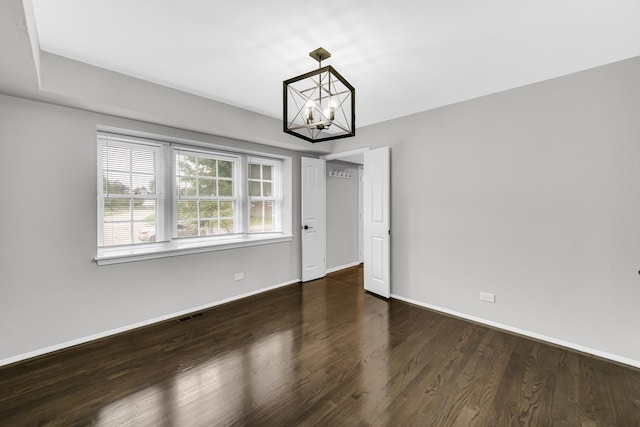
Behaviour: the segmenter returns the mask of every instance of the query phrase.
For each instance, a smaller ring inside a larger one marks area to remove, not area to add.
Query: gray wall
[[[640,58],[634,59],[360,129],[357,137],[336,142],[336,151],[388,145],[392,147],[392,293],[398,296],[585,347],[640,363],[640,341],[635,327],[640,323],[640,267],[640,167]],[[0,246],[0,361],[31,352],[296,279],[300,276],[299,234],[293,242],[101,267],[91,262],[96,250],[95,132],[97,124],[256,149],[260,146],[0,95],[0,176],[5,184],[0,218],[2,242]],[[299,229],[299,154],[271,148],[294,157],[294,230]],[[495,292],[496,304],[479,302],[479,291]],[[244,271],[245,281],[233,282],[233,273]]]
[[[298,280],[300,276],[299,217],[300,154],[290,151],[184,131],[11,97],[0,95],[0,140],[3,148],[0,157],[0,176],[4,184],[0,223],[2,240],[0,247],[0,361],[59,345],[264,288]],[[96,125],[104,125],[291,156],[293,164],[293,227],[295,239],[291,242],[99,267],[92,261],[96,253]],[[244,272],[244,281],[234,281],[235,272]]]
[[[358,262],[358,180],[357,165],[344,162],[329,161],[326,166],[327,172],[327,231],[326,266],[328,270],[356,263]],[[330,177],[328,172],[333,169],[353,171],[353,177],[349,179],[344,178]]]
[[[391,146],[392,165],[392,294],[634,361],[640,367],[640,308],[640,110],[640,58],[633,59],[359,129],[357,138],[336,142],[336,152],[363,147]],[[495,305],[478,300],[480,291],[496,293]]]

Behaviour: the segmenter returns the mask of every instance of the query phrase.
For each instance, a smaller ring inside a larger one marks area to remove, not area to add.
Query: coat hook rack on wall
[[[330,169],[329,172],[329,177],[332,177],[346,179],[350,179],[354,176],[354,171],[350,169]]]

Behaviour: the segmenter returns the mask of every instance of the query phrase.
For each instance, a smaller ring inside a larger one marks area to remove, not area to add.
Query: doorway
[[[326,183],[326,265],[328,273],[355,266],[363,262],[362,239],[363,218],[362,213],[362,165],[340,160],[327,160],[326,165],[327,172]]]
[[[337,160],[362,165],[355,174],[351,171],[351,177],[357,176],[359,187],[362,192],[362,198],[358,202],[360,216],[358,222],[362,222],[362,233],[358,233],[358,243],[361,249],[362,257],[358,256],[358,261],[352,265],[357,265],[361,258],[364,263],[364,289],[385,298],[390,298],[391,279],[390,272],[390,240],[391,236],[390,223],[390,150],[388,146],[371,150],[367,148],[324,156],[323,160],[328,161]],[[338,169],[334,174],[350,174],[348,169],[342,171]],[[327,210],[335,208],[327,204]],[[338,266],[344,269],[349,264]]]
[[[306,255],[313,252],[317,253],[313,245],[305,245],[305,233],[307,229],[306,218],[326,217],[326,183],[328,173],[325,166],[327,160],[340,160],[358,158],[362,154],[362,204],[362,238],[357,238],[362,244],[362,256],[364,264],[364,290],[389,299],[391,291],[391,276],[390,272],[391,258],[391,197],[391,168],[389,147],[381,147],[372,150],[364,149],[328,155],[320,159],[302,158],[303,171],[302,176],[302,198],[303,236],[302,240],[303,280],[305,271],[310,270],[305,263]],[[322,200],[320,205],[315,197],[307,197],[314,192],[307,190],[322,183]],[[326,268],[326,244],[324,248],[325,257],[317,260],[322,261],[323,273]],[[322,231],[322,244],[326,241],[326,225]],[[324,180],[317,172],[321,167],[324,171]],[[338,170],[332,174],[342,175],[350,173]],[[351,172],[352,177],[361,174]],[[306,209],[307,205],[314,208]],[[308,279],[313,280],[315,276]]]
[[[364,154],[369,148],[365,148],[339,153],[333,153],[322,157],[327,163],[328,171],[327,175],[328,191],[327,214],[332,216],[331,229],[327,229],[329,239],[334,242],[333,246],[339,246],[347,238],[349,245],[340,256],[330,257],[328,248],[328,271],[335,271],[363,263],[364,259],[363,240],[363,184]],[[342,214],[345,195],[349,198],[344,214],[350,216],[348,232],[345,232],[345,226],[334,226]],[[340,173],[348,174],[344,179],[340,180]],[[337,176],[331,177],[333,168]],[[329,181],[334,180],[333,186]]]

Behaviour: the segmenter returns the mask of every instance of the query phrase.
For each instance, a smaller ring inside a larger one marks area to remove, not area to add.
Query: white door
[[[324,277],[326,273],[325,255],[326,251],[326,189],[325,160],[302,157],[301,205],[302,225],[301,235],[302,255],[302,281],[304,282]]]
[[[364,152],[364,213],[364,289],[385,298],[390,298],[390,154],[389,147],[384,147],[377,149]]]

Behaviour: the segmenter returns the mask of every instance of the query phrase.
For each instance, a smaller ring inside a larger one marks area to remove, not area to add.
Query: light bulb
[[[331,101],[329,104],[328,109],[327,107],[324,111],[324,115],[329,121],[333,121],[335,118],[336,105],[335,101]]]
[[[310,100],[306,103],[306,113],[305,111],[306,119],[306,123],[308,124],[313,123],[314,117],[313,118],[314,102]]]

